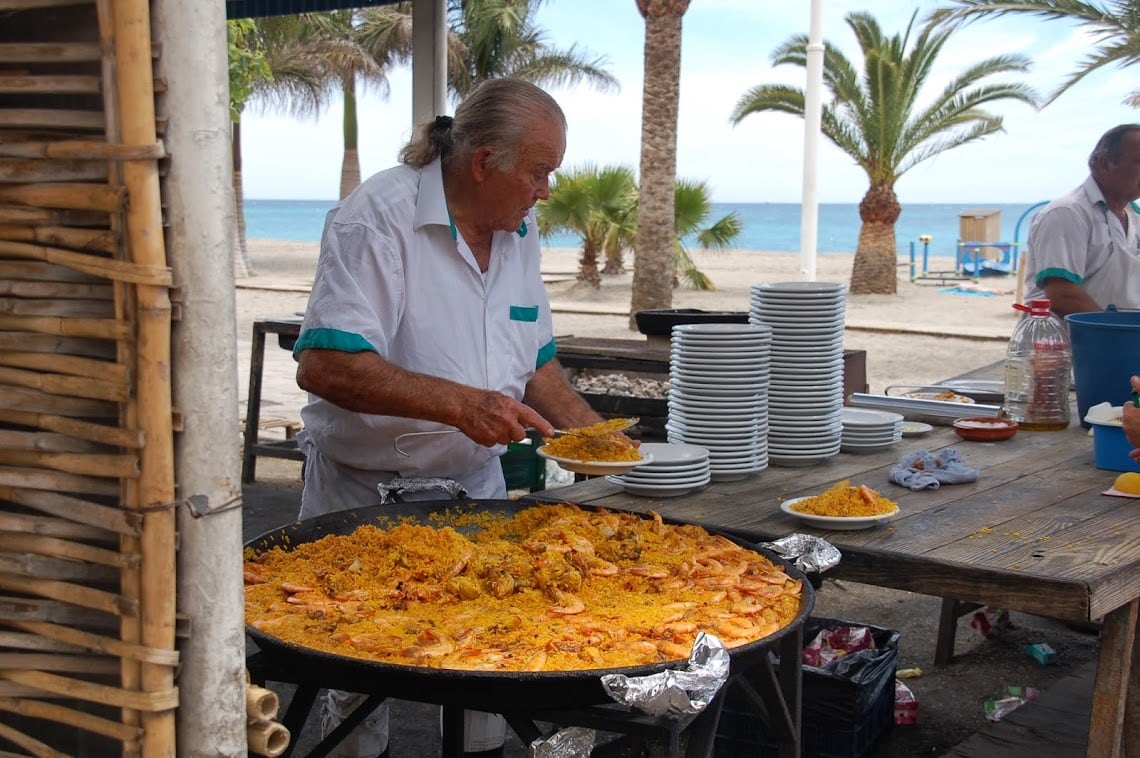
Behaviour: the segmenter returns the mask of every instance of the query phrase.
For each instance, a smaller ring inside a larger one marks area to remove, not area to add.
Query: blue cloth
[[[890,481],[913,490],[936,489],[943,484],[956,484],[976,481],[979,476],[979,471],[964,464],[956,450],[948,448],[935,455],[924,449],[904,455],[891,470],[889,476]]]

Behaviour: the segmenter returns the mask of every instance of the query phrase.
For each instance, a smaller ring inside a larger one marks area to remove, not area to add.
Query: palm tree
[[[637,8],[645,20],[644,71],[640,168],[640,206],[634,253],[634,272],[631,296],[630,330],[637,328],[634,313],[640,310],[669,308],[672,304],[672,293],[675,277],[673,249],[674,229],[674,188],[676,177],[676,151],[682,32],[682,18],[689,5],[689,0],[636,0]]]
[[[539,233],[544,236],[556,231],[570,231],[578,234],[582,243],[582,252],[577,280],[598,288],[601,282],[598,266],[599,252],[606,256],[606,273],[620,273],[621,251],[631,241],[637,202],[637,189],[632,170],[623,166],[610,166],[599,169],[591,164],[573,170],[556,172],[549,199],[539,203],[537,210]],[[615,259],[619,268],[611,271]]]
[[[1003,118],[981,108],[988,103],[1010,100],[1036,105],[1036,94],[1026,84],[988,81],[998,74],[1026,72],[1030,63],[1021,55],[1001,55],[974,62],[920,106],[918,100],[924,84],[935,68],[938,55],[955,28],[926,24],[911,41],[917,10],[902,35],[884,36],[874,17],[862,12],[849,13],[844,19],[857,38],[863,53],[863,74],[834,46],[825,42],[824,81],[832,99],[822,106],[822,133],[864,169],[871,183],[859,206],[861,225],[849,290],[854,294],[894,294],[897,290],[897,252],[894,226],[902,210],[893,186],[908,169],[939,154],[1002,130]],[[804,91],[787,85],[759,85],[743,95],[735,107],[730,120],[737,125],[750,114],[771,111],[804,115]],[[788,63],[806,67],[808,37],[797,34],[781,45],[771,56],[776,65]]]
[[[329,103],[334,92],[340,93],[343,103],[343,124],[344,147],[339,195],[342,199],[361,182],[358,146],[357,84],[377,89],[384,97],[388,91],[387,73],[393,66],[407,61],[411,54],[411,11],[408,2],[360,9],[287,16],[262,20],[263,43],[270,52],[270,64],[275,76],[256,94],[265,104],[304,117],[318,115]]]
[[[1045,99],[1043,105],[1047,105],[1091,73],[1111,64],[1129,66],[1140,61],[1140,2],[1136,0],[1118,0],[1114,2],[1083,2],[1079,0],[1023,0],[1017,3],[1004,0],[948,0],[953,7],[935,10],[930,16],[933,21],[962,21],[983,17],[996,17],[1006,15],[1029,15],[1049,19],[1074,21],[1087,29],[1098,42],[1096,46],[1061,85]],[[1125,104],[1140,108],[1140,88],[1131,92],[1124,100]]]
[[[606,256],[605,275],[623,272],[622,253],[634,242],[638,215],[638,189],[631,169],[621,166],[598,167],[588,166],[556,174],[549,199],[538,204],[537,213],[540,234],[546,236],[555,231],[567,231],[577,233],[582,243],[582,255],[577,280],[599,288],[601,281],[597,266],[599,252]],[[697,290],[714,290],[714,284],[697,266],[684,242],[686,238],[694,239],[702,249],[723,248],[731,244],[743,227],[738,216],[731,213],[710,224],[711,194],[706,182],[678,179],[674,188],[675,235],[669,246],[678,276],[671,284],[671,289],[682,279]]]
[[[255,25],[249,18],[227,21],[228,70],[231,128],[231,181],[234,193],[236,230],[233,236],[234,248],[232,252],[235,277],[247,276],[253,273],[246,245],[240,133],[241,115],[247,102],[261,81],[272,78],[272,72],[254,33]]]
[[[452,0],[450,10],[452,29],[464,46],[464,55],[460,61],[449,61],[449,87],[462,98],[476,85],[489,79],[511,76],[524,79],[540,86],[555,87],[587,82],[603,91],[616,89],[619,81],[606,70],[608,63],[604,57],[592,57],[573,45],[567,50],[554,49],[548,44],[544,30],[535,25],[533,16],[544,0]]]
[[[706,182],[681,179],[676,181],[674,196],[675,221],[674,260],[679,279],[684,279],[692,288],[700,290],[713,290],[714,286],[711,280],[698,269],[683,241],[690,237],[695,239],[701,249],[726,248],[734,242],[742,230],[742,222],[736,213],[732,212],[707,225],[711,211],[711,192]]]

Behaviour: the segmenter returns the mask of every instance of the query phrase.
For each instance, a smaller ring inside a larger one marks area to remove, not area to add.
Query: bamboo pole
[[[18,488],[50,490],[96,496],[113,496],[119,493],[118,485],[111,481],[104,479],[39,469],[22,469],[0,466],[0,491],[6,486]]]
[[[138,611],[137,604],[130,599],[117,594],[67,582],[30,577],[8,572],[0,572],[0,588],[22,593],[30,594],[118,616],[136,616]]]
[[[33,76],[0,76],[0,94],[21,94],[25,93],[40,94],[99,94],[101,83],[99,77],[78,75],[35,75]]]
[[[110,285],[98,284],[79,284],[59,282],[48,282],[0,280],[0,295],[14,298],[41,299],[77,299],[91,301],[104,301],[111,302],[113,298],[113,291]]]
[[[79,561],[118,568],[136,567],[140,561],[139,556],[87,545],[53,537],[34,535],[9,533],[0,535],[0,550],[17,551],[75,561]]]
[[[27,281],[60,282],[79,285],[103,283],[106,277],[98,277],[88,274],[57,264],[31,260],[10,260],[0,259],[0,275],[9,278]]]
[[[141,472],[134,506],[143,508],[172,501],[175,495],[170,363],[171,309],[167,285],[140,284],[134,289],[137,300],[137,401],[138,425],[148,440],[140,455]],[[151,145],[157,140],[155,113],[149,0],[117,0],[111,7],[115,62],[113,94],[119,119],[119,142],[128,145]],[[147,512],[141,539],[142,566],[135,586],[141,591],[138,626],[124,626],[125,633],[139,633],[141,643],[151,648],[175,648],[176,579],[175,514],[172,508]],[[143,266],[166,267],[158,168],[156,162],[126,162],[121,169],[130,202],[125,216],[128,247],[132,260]],[[163,711],[143,709],[143,758],[171,755],[175,749],[175,700]],[[143,663],[139,670],[143,693],[176,692],[172,669]]]
[[[61,7],[90,4],[90,0],[0,0],[0,11],[14,11],[53,7]]]
[[[247,731],[249,753],[274,758],[283,754],[289,746],[291,738],[289,730],[282,724],[273,721],[249,725]]]
[[[0,158],[0,182],[13,183],[42,183],[75,181],[98,182],[107,181],[107,163],[90,160],[58,160],[34,158]]]
[[[39,431],[19,431],[0,428],[0,449],[29,450],[39,450],[55,452],[86,453],[93,453],[106,452],[106,446],[99,443],[81,440],[65,435]]]
[[[0,551],[0,572],[4,572],[60,581],[73,581],[87,585],[111,586],[117,579],[122,570],[108,567],[62,559],[49,558],[31,554],[18,554],[10,552]]]
[[[5,411],[5,419],[12,423],[52,431],[82,440],[135,449],[140,448],[144,442],[141,431],[107,426],[49,414],[27,412],[16,410]]]
[[[53,208],[113,212],[121,211],[126,201],[127,193],[124,189],[98,183],[49,183],[43,183],[6,187],[0,186],[0,202],[4,202]]]
[[[123,341],[130,337],[130,325],[124,322],[107,319],[72,319],[52,317],[35,317],[7,316],[0,313],[0,329],[7,329],[19,331],[28,331],[74,337],[89,337],[108,340]]]
[[[17,62],[40,63],[51,63],[99,61],[101,53],[98,44],[83,42],[41,43],[0,43],[0,62],[7,63]]]
[[[29,451],[0,449],[0,466],[12,467],[17,466],[38,467],[73,474],[105,477],[136,478],[140,475],[137,455],[55,453],[35,450]]]
[[[160,713],[177,708],[178,694],[175,687],[149,692],[137,692],[110,686],[96,684],[77,679],[39,672],[0,670],[0,678],[49,692],[95,703],[133,709],[149,713]],[[148,740],[144,731],[144,743]]]
[[[74,655],[43,653],[18,653],[0,652],[0,668],[7,669],[40,670],[45,671],[68,672],[100,676],[118,673],[115,658],[106,656]]]
[[[0,255],[4,254],[48,262],[64,266],[96,276],[100,276],[127,283],[144,284],[161,287],[167,287],[173,285],[169,269],[163,265],[151,265],[144,263],[133,263],[102,258],[47,246],[7,241],[0,241]],[[4,191],[0,187],[0,195]]]
[[[82,540],[88,543],[112,545],[117,543],[113,538],[113,532],[97,527],[93,527],[69,520],[32,514],[17,513],[13,511],[2,511],[0,515],[0,529],[9,532],[27,534],[39,534],[66,539]]]
[[[246,689],[246,707],[247,719],[249,723],[260,723],[275,720],[279,710],[279,697],[274,691],[257,685],[247,684]]]
[[[0,109],[0,128],[38,128],[42,129],[63,128],[90,131],[102,131],[104,127],[104,113],[97,111],[53,109],[28,109]]]
[[[121,402],[126,400],[129,395],[128,381],[111,381],[93,378],[83,378],[71,375],[30,371],[0,366],[0,385],[18,386],[41,391],[48,394]]]
[[[18,632],[0,631],[0,649],[27,650],[48,651],[66,653],[78,653],[84,651],[81,647],[48,639],[40,635]]]
[[[5,365],[61,374],[86,377],[101,382],[112,384],[126,383],[129,379],[125,367],[117,364],[80,357],[64,355],[45,355],[41,353],[12,351],[0,355],[0,365]]]
[[[115,417],[115,404],[104,401],[64,397],[42,393],[35,390],[12,387],[7,387],[4,392],[0,392],[0,410],[12,409],[36,413],[44,413],[65,416],[83,417],[89,419]]]
[[[104,141],[71,139],[54,141],[31,141],[15,143],[6,143],[0,140],[0,156],[34,158],[74,159],[119,161],[128,160],[158,160],[166,157],[165,149],[161,140],[149,145],[123,145]]]
[[[0,723],[0,735],[25,750],[36,758],[69,758],[66,754],[58,751],[46,744],[10,726]]]
[[[42,299],[24,299],[14,298],[3,303],[3,311],[9,315],[34,318],[45,317],[86,318],[106,318],[114,312],[113,303],[107,301],[89,300],[61,300],[57,301]]]
[[[70,160],[95,160],[114,161],[137,160],[157,160],[166,157],[165,147],[160,139],[151,145],[124,145],[93,138],[91,139],[53,139],[49,140],[35,139],[23,141],[6,141],[0,139],[0,157]],[[5,132],[0,132],[1,138]]]
[[[33,489],[26,489],[0,483],[0,498],[63,519],[70,519],[87,526],[102,529],[122,535],[137,535],[141,533],[142,515],[137,513],[130,512],[114,507],[97,504],[73,496]]]
[[[104,636],[61,625],[34,621],[5,621],[8,625],[34,633],[46,638],[94,651],[168,667],[176,667],[181,659],[177,650],[171,650],[146,648],[142,646],[124,642],[118,639]]]
[[[110,629],[114,621],[114,617],[107,614],[78,606],[40,598],[27,597],[0,596],[0,620],[7,623],[27,621],[34,622],[49,622],[55,624],[62,624],[93,629]]]
[[[93,339],[79,337],[73,338],[25,332],[0,331],[0,350],[13,350],[58,353],[97,358],[108,360],[114,357],[114,343]]]
[[[118,250],[118,241],[109,229],[82,229],[60,226],[34,226],[0,225],[0,239],[11,241],[34,242],[56,247],[82,252],[103,253],[110,254]]]
[[[141,736],[141,730],[136,727],[132,727],[79,710],[36,700],[0,697],[0,710],[28,717],[55,721],[59,723],[72,725],[90,732],[126,742],[137,741]]]
[[[60,215],[48,209],[10,206],[0,206],[0,224],[45,224],[58,223]]]

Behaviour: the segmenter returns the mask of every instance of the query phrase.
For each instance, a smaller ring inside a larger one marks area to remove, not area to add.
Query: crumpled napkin
[[[891,470],[889,476],[890,481],[914,490],[936,489],[943,484],[956,484],[976,481],[979,476],[979,470],[965,465],[956,450],[948,448],[935,455],[924,449],[903,455]]]

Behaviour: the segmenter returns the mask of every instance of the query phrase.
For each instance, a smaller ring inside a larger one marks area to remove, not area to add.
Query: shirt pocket
[[[512,322],[523,322],[534,323],[538,321],[539,309],[538,305],[534,306],[511,305],[509,309],[509,317]]]
[[[535,371],[538,352],[538,330],[540,310],[538,305],[510,305],[508,323],[506,327],[511,345],[508,355],[506,380],[516,391],[521,392]]]

